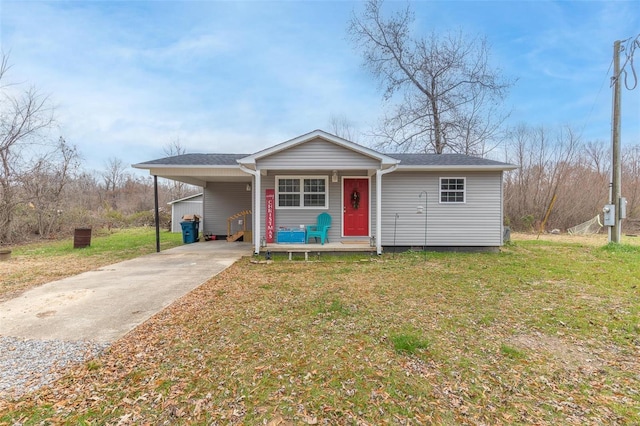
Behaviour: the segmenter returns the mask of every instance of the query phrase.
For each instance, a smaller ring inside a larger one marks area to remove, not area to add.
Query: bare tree
[[[176,137],[173,139],[164,146],[163,151],[166,155],[170,157],[175,156],[182,155],[186,153],[186,149],[183,145],[179,137]]]
[[[49,237],[51,233],[58,230],[62,219],[66,202],[65,197],[65,187],[72,181],[79,166],[79,157],[76,147],[68,144],[61,136],[57,146],[52,152],[46,153],[37,158],[23,180],[23,188],[35,215],[36,223],[36,232],[43,237]]]
[[[183,198],[189,194],[195,192],[195,188],[192,186],[176,180],[169,180],[168,184],[171,200],[174,200]],[[165,154],[170,157],[186,154],[186,150],[179,137],[177,137],[170,141],[163,149]]]
[[[104,162],[105,168],[101,173],[101,176],[104,184],[105,190],[112,192],[121,187],[122,183],[126,180],[126,167],[124,163],[120,158],[115,157],[111,157]]]
[[[29,151],[36,143],[45,145],[49,144],[45,138],[46,131],[52,128],[54,120],[53,109],[47,96],[40,94],[34,87],[21,91],[9,90],[2,80],[9,69],[8,56],[3,53],[0,56],[0,223],[0,243],[11,240],[14,229],[13,222],[16,209],[24,201],[21,197],[20,186],[20,176],[24,173],[33,151]]]
[[[96,175],[86,171],[80,171],[67,186],[67,190],[74,195],[70,199],[72,206],[82,212],[99,210],[101,203],[101,194],[102,189]]]
[[[382,0],[368,0],[361,16],[353,15],[348,30],[355,45],[361,50],[365,65],[379,81],[386,102],[401,101],[391,106],[376,134],[380,137],[379,147],[386,150],[442,153],[448,151],[483,154],[499,139],[501,126],[508,114],[500,112],[500,106],[512,83],[503,78],[499,70],[492,68],[489,63],[489,48],[486,38],[468,36],[460,32],[451,32],[441,37],[433,31],[429,36],[415,38],[411,33],[411,25],[415,17],[409,7],[388,18],[382,16]]]
[[[555,197],[556,200],[548,222],[549,227],[565,229],[590,219],[599,212],[606,198],[608,188],[606,175],[594,169],[588,154],[584,152],[577,136],[570,126],[551,131],[543,127],[532,128],[522,124],[509,135],[513,142],[509,147],[507,161],[518,164],[520,168],[505,175],[505,215],[510,225],[519,230],[538,230],[538,226]]]
[[[484,102],[487,94],[486,91],[480,90],[477,96],[474,96],[462,113],[456,118],[458,131],[456,147],[451,148],[456,151],[467,155],[477,155],[483,157],[502,144],[506,135],[503,125],[509,115],[500,111],[500,105],[494,102]]]
[[[348,119],[346,115],[342,114],[332,114],[330,118],[330,128],[332,133],[337,136],[348,140],[353,142],[357,142],[359,138],[357,133],[352,122]]]
[[[153,211],[154,205],[154,201],[153,182],[151,178],[147,176],[141,176],[129,175],[125,181],[120,192],[120,196],[119,210],[123,213],[133,214],[134,213],[147,211],[149,212]],[[165,193],[171,189],[159,186],[159,194]]]
[[[634,232],[640,231],[640,145],[626,147],[622,153],[622,176],[623,194],[627,201],[627,218],[635,220],[639,227]],[[623,221],[623,226],[626,224]]]
[[[609,173],[611,162],[610,154],[607,149],[607,145],[602,141],[590,141],[585,146],[585,152],[589,165],[594,168],[597,173]]]
[[[105,161],[105,169],[100,173],[104,186],[105,193],[109,201],[110,208],[117,209],[117,200],[119,191],[128,177],[128,173],[126,171],[126,167],[123,161],[116,157],[111,157]]]

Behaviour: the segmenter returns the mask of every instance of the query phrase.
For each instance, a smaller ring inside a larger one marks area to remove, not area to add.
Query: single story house
[[[198,215],[201,219],[200,227],[204,227],[203,218],[203,193],[196,194],[179,199],[171,201],[167,204],[171,206],[171,232],[176,233],[182,232],[181,222],[183,221],[183,216]]]
[[[248,227],[255,254],[266,244],[276,243],[275,234],[284,227],[293,230],[316,223],[317,216],[324,211],[331,216],[332,223],[327,236],[331,242],[371,241],[379,255],[387,247],[493,248],[503,245],[503,173],[518,166],[492,160],[457,154],[384,154],[318,129],[252,154],[186,154],[135,164],[135,168],[147,170],[153,175],[203,187],[204,233],[228,236],[231,218],[241,217],[237,213],[251,211],[251,215],[242,226]]]

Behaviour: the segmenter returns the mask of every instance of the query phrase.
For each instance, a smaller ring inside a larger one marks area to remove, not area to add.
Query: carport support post
[[[253,211],[254,213],[253,217],[254,221],[253,231],[254,253],[259,255],[260,251],[260,240],[261,230],[260,226],[261,222],[261,208],[260,210],[261,202],[260,198],[261,192],[261,175],[259,170],[256,170],[257,173],[254,176],[254,182],[253,186],[254,196],[254,207]]]
[[[160,252],[160,225],[158,195],[158,190],[157,175],[154,175],[154,207],[155,219],[156,241],[156,252]]]

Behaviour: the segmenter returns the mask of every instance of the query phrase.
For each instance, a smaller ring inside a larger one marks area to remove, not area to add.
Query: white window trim
[[[466,192],[467,188],[466,177],[444,176],[439,178],[438,195],[439,204],[454,205],[466,204],[467,198]],[[457,191],[444,191],[442,188],[442,179],[463,179],[463,188],[462,192],[463,196],[463,201],[442,201],[442,192],[459,192]]]
[[[329,189],[330,177],[327,175],[275,175],[275,206],[276,210],[280,209],[285,210],[329,210]],[[301,191],[299,193],[301,197],[301,204],[304,199],[304,194],[303,190],[304,186],[304,179],[323,179],[325,182],[325,206],[279,206],[279,179],[299,179]]]

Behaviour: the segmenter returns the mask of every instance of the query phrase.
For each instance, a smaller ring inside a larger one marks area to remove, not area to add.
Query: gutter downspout
[[[377,169],[376,172],[376,247],[377,255],[382,255],[381,230],[382,220],[381,216],[382,212],[381,204],[382,190],[382,175],[392,172],[396,170],[398,166],[398,163],[386,169]]]
[[[260,226],[260,211],[261,175],[259,170],[252,170],[241,164],[238,165],[243,172],[253,175],[254,179],[252,189],[254,197],[253,204],[253,232],[254,254],[260,254],[260,237],[261,233]]]

